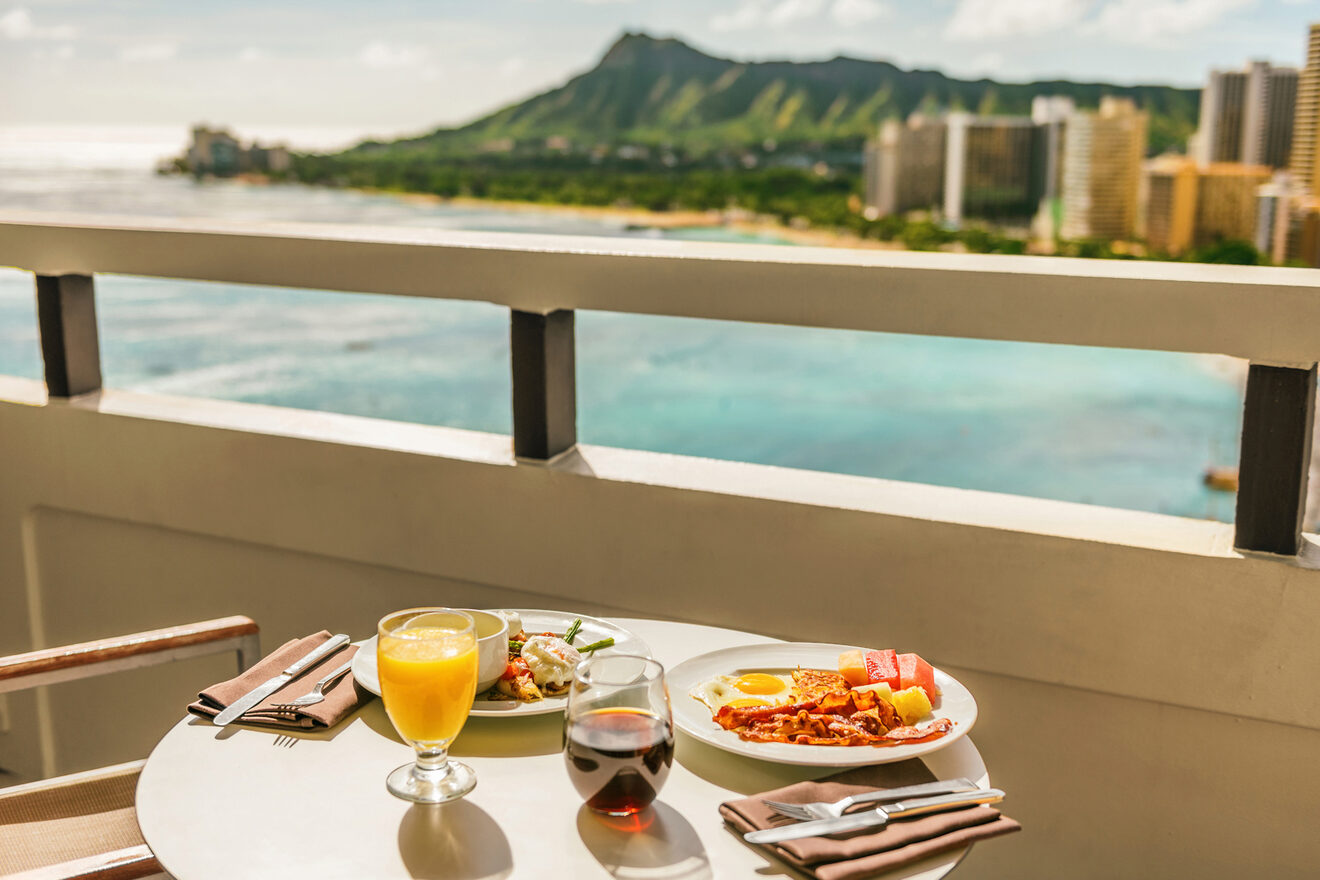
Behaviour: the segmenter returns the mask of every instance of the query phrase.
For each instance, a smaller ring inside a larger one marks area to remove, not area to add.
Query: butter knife
[[[791,840],[839,833],[884,825],[889,819],[935,812],[971,805],[997,803],[1003,799],[1004,791],[996,789],[980,789],[973,791],[907,800],[881,806],[877,809],[830,819],[807,821],[781,827],[750,832],[744,835],[744,840],[756,844],[772,844]]]
[[[255,688],[230,705],[212,720],[214,725],[224,726],[236,720],[266,697],[300,674],[312,665],[350,641],[350,636],[346,634],[337,634],[308,654],[288,667],[284,671]]]

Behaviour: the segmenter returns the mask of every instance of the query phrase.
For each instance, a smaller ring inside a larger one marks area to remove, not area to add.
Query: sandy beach
[[[800,245],[810,246],[897,250],[903,249],[902,243],[865,239],[849,233],[817,228],[800,228],[784,224],[773,218],[748,214],[742,211],[699,211],[691,210],[657,211],[632,207],[572,205],[459,197],[447,198],[431,194],[364,188],[360,191],[392,195],[404,200],[433,204],[481,207],[517,212],[536,212],[614,220],[630,226],[660,229],[695,228],[727,228],[744,234],[772,236]]]

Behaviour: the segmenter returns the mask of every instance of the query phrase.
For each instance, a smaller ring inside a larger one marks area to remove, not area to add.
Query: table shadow
[[[563,714],[556,713],[548,715],[500,718],[469,718],[450,749],[450,754],[455,757],[519,757],[554,754],[562,750]],[[402,742],[379,701],[375,701],[376,710],[362,712],[360,716],[364,724],[376,733],[395,742]]]
[[[512,853],[508,840],[494,819],[479,807],[464,799],[443,805],[412,805],[400,823],[397,840],[401,858],[410,876],[422,880],[495,880],[509,877],[513,871]]]
[[[689,771],[715,785],[745,796],[778,788],[798,782],[828,776],[847,768],[779,764],[755,759],[720,749],[678,731],[676,738],[675,759]]]
[[[679,812],[658,800],[644,811],[629,817],[601,816],[583,805],[577,815],[577,828],[583,843],[600,864],[614,877],[623,880],[646,878],[650,880],[708,880],[714,876],[708,856],[695,829]]]
[[[562,736],[564,720],[562,712],[544,715],[517,717],[470,717],[450,750],[452,755],[460,757],[517,757],[556,754],[563,750]]]

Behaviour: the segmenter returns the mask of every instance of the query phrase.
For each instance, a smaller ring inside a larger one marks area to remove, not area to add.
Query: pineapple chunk
[[[881,699],[892,704],[893,700],[893,693],[890,685],[886,682],[878,682],[880,683],[862,685],[853,688],[854,691],[861,692],[869,691],[874,693]]]
[[[914,686],[893,693],[891,701],[900,717],[905,725],[911,725],[932,712],[932,705],[923,688],[919,686]]]

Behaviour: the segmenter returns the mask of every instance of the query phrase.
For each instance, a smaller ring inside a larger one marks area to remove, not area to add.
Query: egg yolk
[[[738,709],[760,707],[771,705],[764,700],[754,699],[739,699],[731,701],[726,704],[729,708]]]
[[[765,695],[778,693],[786,689],[785,683],[780,679],[772,675],[764,673],[750,673],[740,677],[735,684],[736,688],[745,693],[761,695]]]

